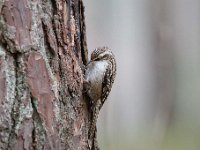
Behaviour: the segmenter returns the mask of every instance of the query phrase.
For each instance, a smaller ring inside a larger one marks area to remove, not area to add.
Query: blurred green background
[[[100,146],[102,150],[200,150],[200,0],[84,0],[86,13],[87,36],[88,46],[90,51],[99,46],[109,46],[113,51],[117,60],[117,76],[111,93],[101,112],[98,121],[98,138]]]

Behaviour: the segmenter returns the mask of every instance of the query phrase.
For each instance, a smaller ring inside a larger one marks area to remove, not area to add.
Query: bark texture
[[[12,149],[17,150],[41,149],[50,150],[60,150],[67,149],[69,150],[88,149],[88,129],[89,117],[87,104],[82,92],[83,86],[83,71],[80,67],[87,64],[87,50],[85,34],[84,11],[82,0],[1,0],[0,3],[0,150]]]

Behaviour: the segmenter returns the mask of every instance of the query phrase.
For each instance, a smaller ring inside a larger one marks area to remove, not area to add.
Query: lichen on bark
[[[52,149],[61,150],[68,149],[72,150],[83,149],[88,149],[88,107],[82,92],[83,86],[83,71],[81,67],[87,63],[87,50],[83,7],[82,0],[38,0],[34,1],[26,0],[8,0],[0,2],[0,94],[0,149],[4,150],[11,149],[19,150],[24,149]]]

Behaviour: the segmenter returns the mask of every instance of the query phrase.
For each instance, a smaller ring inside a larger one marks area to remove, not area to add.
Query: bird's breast
[[[88,92],[88,94],[93,100],[97,100],[101,98],[102,90],[102,85],[104,78],[107,66],[108,66],[108,63],[105,61],[92,61],[94,62],[90,62],[87,67],[86,73],[85,77],[86,75],[86,81],[90,83],[90,88]]]

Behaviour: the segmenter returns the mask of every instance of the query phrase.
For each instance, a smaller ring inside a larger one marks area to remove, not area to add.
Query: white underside
[[[102,84],[105,72],[108,65],[107,61],[93,61],[95,62],[90,62],[87,67],[86,73],[85,77],[86,75],[86,81],[90,83],[91,84],[90,91],[89,89],[88,93],[93,100],[97,100],[101,97],[102,89]]]

